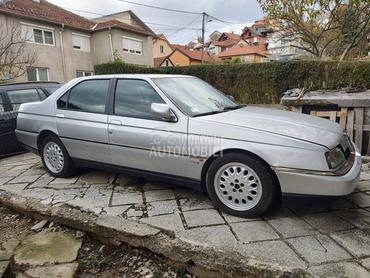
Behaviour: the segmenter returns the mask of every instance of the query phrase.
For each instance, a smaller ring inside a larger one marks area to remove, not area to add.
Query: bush
[[[182,67],[153,68],[136,66],[122,63],[122,64],[113,63],[97,65],[95,67],[95,74],[144,73],[183,74],[196,76],[206,81],[225,93],[233,96],[241,102],[257,104],[261,103],[270,104],[274,104],[279,103],[282,93],[288,89],[299,87],[303,87],[307,89],[335,89],[352,86],[360,86],[370,88],[370,62],[350,61],[339,63],[335,61],[289,61],[285,62],[275,62],[242,64],[198,65]]]

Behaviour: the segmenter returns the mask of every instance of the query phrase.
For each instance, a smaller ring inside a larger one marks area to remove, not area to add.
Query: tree
[[[292,46],[305,51],[318,58],[326,56],[340,56],[341,61],[345,58],[351,50],[359,46],[364,40],[370,32],[370,3],[366,0],[264,0],[258,0],[263,11],[267,14],[270,19],[281,20],[282,37],[286,40],[291,40]]]
[[[20,25],[13,22],[11,23],[0,26],[0,82],[8,81],[14,79],[23,75],[26,73],[28,67],[33,65],[36,59],[36,54],[32,51],[31,47],[27,45],[27,34],[22,33]]]

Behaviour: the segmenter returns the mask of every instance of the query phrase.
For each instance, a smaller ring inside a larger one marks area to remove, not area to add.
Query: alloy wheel
[[[242,163],[237,162],[233,162],[224,165],[218,169],[214,179],[215,192],[222,203],[231,209],[238,211],[243,211],[250,210],[258,204],[262,195],[262,186],[260,178],[252,168]]]

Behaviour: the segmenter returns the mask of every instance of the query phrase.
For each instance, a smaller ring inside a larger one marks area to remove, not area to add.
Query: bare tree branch
[[[12,22],[0,27],[0,83],[3,82],[18,78],[26,73],[28,67],[32,66],[36,60],[36,54],[32,50],[27,43],[27,39],[25,34],[22,34],[21,26],[17,22]]]

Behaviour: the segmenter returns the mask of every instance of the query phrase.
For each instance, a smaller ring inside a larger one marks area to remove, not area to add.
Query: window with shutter
[[[79,50],[87,52],[90,52],[90,37],[86,35],[72,33],[72,39],[73,49]]]
[[[122,41],[123,43],[123,51],[131,54],[142,55],[142,50],[143,46],[142,45],[142,41],[137,39],[127,37],[123,37]]]

